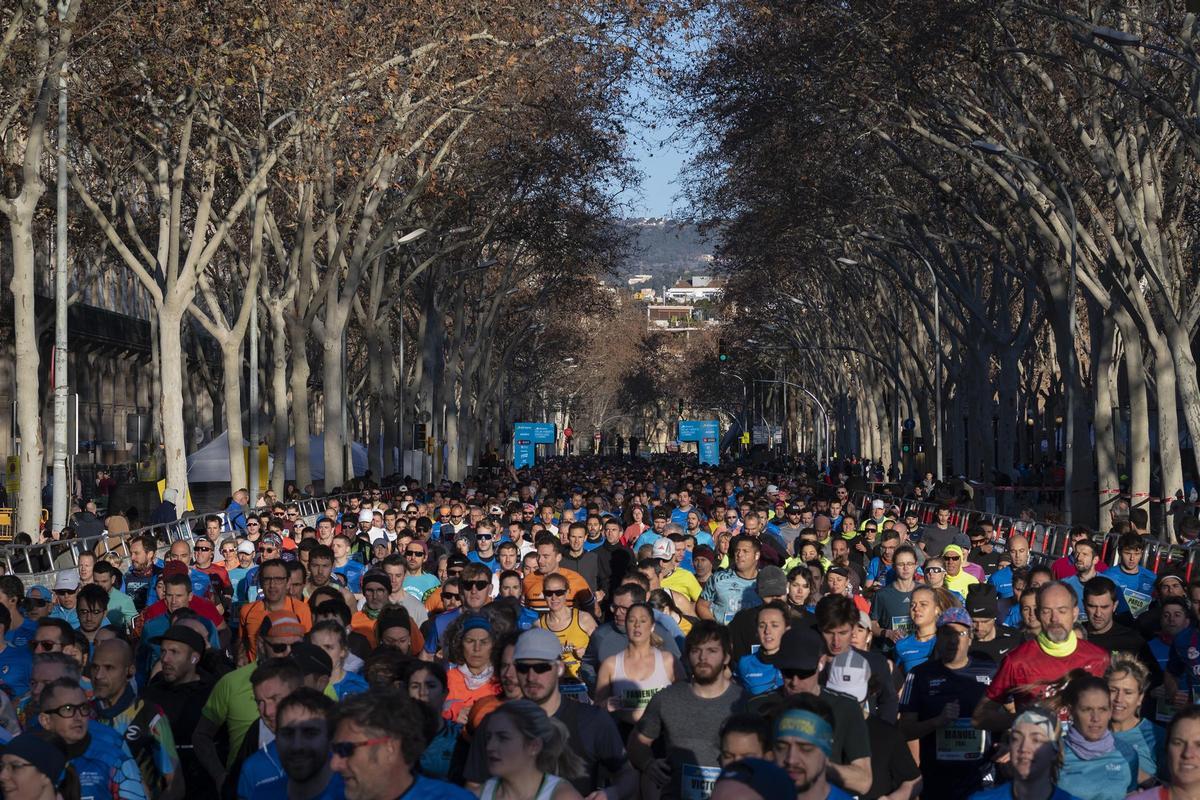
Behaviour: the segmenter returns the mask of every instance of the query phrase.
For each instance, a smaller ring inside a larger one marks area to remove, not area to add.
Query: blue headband
[[[829,723],[815,713],[798,709],[789,709],[783,713],[776,724],[775,735],[776,739],[785,738],[796,738],[818,747],[827,757],[831,756],[832,750],[833,731]]]
[[[469,631],[479,629],[492,633],[492,627],[487,617],[480,615],[474,615],[464,620],[462,630],[464,634]]]

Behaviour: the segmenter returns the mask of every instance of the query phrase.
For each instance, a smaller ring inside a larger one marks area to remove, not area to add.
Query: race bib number
[[[1147,608],[1150,604],[1152,600],[1151,596],[1131,589],[1125,588],[1123,591],[1123,596],[1131,614],[1134,618],[1138,618]]]
[[[891,629],[900,633],[906,636],[912,632],[912,624],[911,617],[905,615],[903,616],[893,616],[891,619]]]
[[[941,761],[973,761],[983,758],[985,747],[984,731],[973,729],[970,718],[961,718],[952,721],[944,727],[937,730],[935,739],[936,749],[936,760]]]
[[[680,800],[708,800],[711,794],[716,781],[721,772],[721,767],[712,767],[689,764],[682,764]]]
[[[560,694],[563,698],[575,701],[587,705],[591,705],[591,699],[586,684],[571,682],[560,682],[559,689]]]

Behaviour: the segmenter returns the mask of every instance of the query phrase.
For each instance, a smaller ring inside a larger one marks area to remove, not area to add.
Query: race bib
[[[974,729],[969,718],[961,718],[952,721],[944,727],[937,730],[935,739],[936,749],[936,760],[941,761],[973,761],[983,758],[985,747],[985,736],[983,731]]]
[[[902,616],[893,616],[891,619],[891,629],[907,636],[912,632],[912,624],[911,617],[906,615]]]
[[[1150,604],[1152,600],[1151,596],[1128,588],[1124,588],[1123,595],[1126,603],[1132,616],[1136,619],[1145,611]]]
[[[681,800],[708,800],[711,794],[716,781],[721,772],[721,767],[712,767],[689,764],[683,764],[682,768],[680,794]]]

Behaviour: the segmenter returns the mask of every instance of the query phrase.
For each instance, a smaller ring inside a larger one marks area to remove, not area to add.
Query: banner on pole
[[[709,465],[719,465],[719,457],[720,424],[718,420],[688,421],[681,420],[678,425],[678,441],[683,442],[698,442],[699,463]]]
[[[554,445],[557,440],[556,426],[552,423],[516,422],[513,428],[513,467],[519,469],[534,465],[536,458],[536,444],[547,444]]]

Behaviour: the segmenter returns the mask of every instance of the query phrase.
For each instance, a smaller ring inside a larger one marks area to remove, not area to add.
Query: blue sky
[[[635,216],[655,217],[672,216],[674,211],[681,217],[685,210],[682,202],[675,199],[681,190],[678,180],[680,172],[690,154],[686,147],[686,138],[680,135],[661,103],[655,97],[643,95],[648,107],[637,116],[655,119],[656,127],[652,130],[646,126],[643,119],[629,120],[629,150],[635,166],[643,176],[641,186],[622,195],[633,207],[631,214]]]

